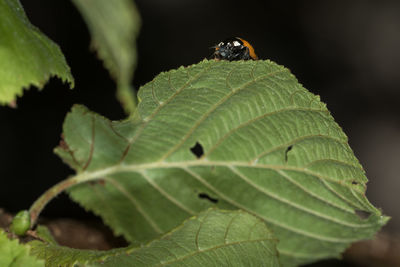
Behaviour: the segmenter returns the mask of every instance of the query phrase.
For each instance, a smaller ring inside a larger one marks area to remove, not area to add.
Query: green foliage
[[[38,225],[36,228],[36,234],[39,239],[47,243],[52,244],[57,244],[56,240],[55,240],[50,231],[47,227],[42,225]]]
[[[18,243],[18,240],[12,240],[8,239],[5,233],[0,228],[0,266],[5,267],[40,267],[44,266],[44,261],[40,260],[33,256],[29,255],[30,247],[26,245],[22,245]]]
[[[372,237],[388,219],[365,198],[366,180],[364,171],[348,145],[347,138],[318,97],[307,91],[287,69],[270,61],[208,61],[160,74],[139,90],[139,107],[130,84],[136,63],[136,50],[134,42],[140,28],[140,18],[131,0],[72,0],[85,19],[92,36],[92,44],[117,83],[117,96],[130,118],[123,121],[111,121],[79,105],[74,106],[66,118],[63,131],[64,141],[55,151],[78,174],[51,189],[34,203],[31,213],[21,212],[14,218],[11,229],[15,234],[23,235],[48,201],[63,189],[77,183],[82,183],[69,189],[70,196],[85,208],[101,216],[117,235],[123,235],[132,245],[126,248],[103,251],[78,250],[57,245],[47,229],[39,226],[36,232],[42,241],[33,241],[25,246],[9,239],[0,231],[0,266],[44,266],[43,262],[27,254],[32,245],[31,253],[46,261],[46,266],[183,266],[279,266],[278,257],[283,266],[294,266],[340,255],[352,242]],[[16,97],[31,85],[41,88],[50,77],[55,75],[74,86],[74,81],[60,48],[30,24],[18,0],[0,0],[0,104],[14,104]],[[360,210],[369,215],[365,219],[357,215]],[[274,239],[264,223],[274,232]],[[233,211],[220,211],[214,207]]]
[[[244,210],[263,219],[279,239],[278,249],[284,266],[290,266],[338,256],[350,243],[371,237],[388,220],[365,198],[366,182],[364,171],[348,145],[347,138],[318,97],[305,90],[288,70],[270,61],[215,62],[206,60],[198,64],[161,74],[139,90],[138,118],[114,122],[76,105],[66,119],[64,125],[65,146],[56,149],[57,153],[81,175],[82,181],[100,177],[104,182],[93,182],[76,186],[69,191],[72,198],[86,208],[101,216],[114,231],[132,242],[145,242],[173,229],[185,219],[215,205],[221,208]],[[197,142],[205,153],[198,159],[190,150]],[[357,215],[359,209],[371,215],[364,220]],[[199,194],[218,200],[217,205],[204,198],[199,198]]]
[[[22,6],[18,0],[0,0],[0,101],[0,105],[9,104],[14,105],[17,96],[22,96],[23,89],[32,85],[41,89],[51,76],[57,76],[65,82],[69,82],[71,89],[74,85],[74,80],[60,48],[43,34],[35,27],[31,25],[23,10]]]
[[[45,261],[45,267],[72,267],[77,265],[80,266],[86,266],[90,263],[97,261],[102,261],[109,257],[118,255],[119,253],[126,252],[127,249],[117,249],[106,251],[76,249],[58,245],[55,243],[44,243],[44,242],[35,240],[30,242],[29,245],[32,247],[31,254],[36,257]]]
[[[177,228],[162,237],[140,248],[134,248],[116,249],[105,252],[72,249],[51,244],[47,244],[37,241],[30,243],[33,247],[32,254],[46,260],[46,266],[72,266],[77,263],[89,266],[198,266],[279,266],[278,255],[276,248],[276,241],[262,220],[242,211],[223,211],[211,209],[190,219]]]
[[[99,57],[104,61],[105,66],[116,80],[117,84],[117,97],[128,114],[134,113],[136,107],[136,97],[133,89],[130,85],[133,75],[133,71],[136,65],[137,56],[135,40],[139,32],[140,24],[140,17],[135,5],[132,0],[73,0],[73,2],[82,14],[87,24],[92,36],[92,45],[98,52]]]
[[[242,211],[235,211],[227,212],[215,210],[209,210],[196,217],[192,218],[176,229],[168,234],[144,247],[134,250],[127,255],[123,253],[117,257],[110,257],[104,262],[94,266],[271,266],[280,266],[278,259],[278,253],[275,246],[276,241],[262,220]]]
[[[13,219],[11,224],[10,229],[14,234],[22,236],[23,235],[29,230],[30,226],[30,215],[28,211],[27,210],[23,210],[23,211],[18,212],[14,218]]]

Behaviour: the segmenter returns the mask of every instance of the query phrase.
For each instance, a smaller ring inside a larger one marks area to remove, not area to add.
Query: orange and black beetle
[[[255,53],[254,49],[250,44],[250,43],[243,39],[236,37],[232,37],[234,38],[229,38],[221,42],[217,45],[213,47],[215,51],[213,55],[214,59],[221,60],[227,60],[231,61],[238,60],[257,60],[258,58]]]

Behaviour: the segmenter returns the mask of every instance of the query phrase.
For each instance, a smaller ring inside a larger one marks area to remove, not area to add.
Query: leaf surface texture
[[[148,241],[174,228],[187,218],[213,206],[225,209],[242,209],[264,220],[279,240],[278,249],[285,267],[337,256],[353,242],[371,237],[388,219],[365,198],[366,180],[364,171],[347,143],[347,138],[318,97],[307,91],[287,69],[268,60],[231,62],[206,60],[198,64],[162,73],[139,90],[138,118],[124,121],[111,121],[80,106],[75,106],[66,118],[64,125],[65,145],[55,151],[80,174],[103,179],[74,187],[70,191],[70,196],[85,208],[101,216],[117,235],[122,235],[132,243]],[[370,214],[365,220],[356,214],[359,209]],[[192,149],[197,146],[200,152],[195,154]]]
[[[69,82],[72,89],[74,86],[74,80],[64,57],[59,47],[30,23],[19,1],[17,0],[0,0],[0,85],[0,105],[8,104],[15,105],[16,97],[23,95],[23,89],[27,89],[32,85],[41,89],[51,76],[57,76],[65,82]]]
[[[33,254],[46,260],[46,266],[61,266],[65,267],[77,264],[88,266],[101,266],[105,267],[124,266],[155,266],[268,266],[272,267],[279,266],[278,255],[275,240],[263,221],[243,211],[222,211],[214,209],[210,209],[186,221],[182,225],[158,239],[140,248],[132,248],[116,249],[105,252],[73,249],[59,246],[53,243],[46,244],[38,241],[33,242]]]
[[[36,257],[29,255],[30,251],[30,246],[26,245],[19,244],[18,239],[11,240],[7,237],[6,233],[0,228],[0,266],[5,267],[17,267],[21,266],[28,267],[41,267],[45,266],[44,261],[36,258]]]

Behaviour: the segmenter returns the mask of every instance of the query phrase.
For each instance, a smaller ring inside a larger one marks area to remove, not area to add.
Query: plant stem
[[[117,97],[120,102],[121,102],[122,106],[123,107],[126,114],[130,115],[134,114],[137,109],[137,99],[133,88],[128,84],[130,83],[125,83],[121,82],[118,87],[117,90]]]
[[[43,193],[31,206],[29,211],[31,219],[31,229],[35,225],[38,217],[41,212],[48,202],[66,189],[70,187],[79,183],[79,179],[75,179],[80,175],[77,175],[62,181],[53,186]]]
[[[101,179],[107,175],[115,171],[115,168],[111,167],[112,168],[107,168],[99,171],[89,172],[83,172],[62,181],[53,186],[43,193],[31,206],[29,211],[31,219],[31,225],[31,230],[36,223],[39,215],[46,205],[50,201],[59,194],[65,190],[71,187],[84,182]]]

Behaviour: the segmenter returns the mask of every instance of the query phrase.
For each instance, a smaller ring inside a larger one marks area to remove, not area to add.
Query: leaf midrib
[[[239,167],[255,167],[272,169],[276,171],[283,170],[288,170],[306,172],[306,170],[300,168],[280,165],[268,165],[264,164],[252,165],[247,163],[239,162],[220,162],[201,160],[193,160],[195,161],[175,162],[170,163],[166,162],[161,162],[133,165],[123,165],[123,164],[100,170],[92,172],[84,172],[77,176],[84,176],[80,178],[80,182],[82,182],[95,179],[97,177],[103,177],[122,172],[136,172],[141,174],[147,170],[163,168],[179,168],[184,170],[195,177],[194,173],[190,171],[189,167],[204,166],[221,166],[231,168],[234,166]],[[304,233],[304,231],[287,226],[283,226],[281,223],[273,221],[269,218],[262,217],[264,220],[299,234],[311,237],[316,239],[334,242],[351,242],[355,240],[329,237],[325,237],[311,233]],[[228,202],[236,206],[253,214],[255,213],[226,196],[215,188],[211,186],[211,190],[216,192],[216,194],[223,198]],[[358,227],[366,228],[374,225],[360,224]],[[309,172],[310,175],[318,176],[316,173]],[[323,219],[330,219],[325,216],[318,216]],[[337,224],[339,220],[330,220]],[[354,213],[349,210],[343,210],[352,214]],[[313,215],[317,215],[314,212],[310,213],[304,210],[306,212]],[[346,222],[342,223],[338,223],[346,226]],[[204,184],[204,180],[202,177],[201,179]],[[259,213],[255,215],[260,217]],[[289,203],[281,202],[287,204]],[[333,207],[340,208],[335,206]]]
[[[204,159],[170,162],[164,161],[160,161],[148,163],[134,164],[125,164],[123,163],[102,169],[81,172],[79,174],[87,176],[87,180],[92,180],[97,177],[122,172],[138,172],[155,169],[166,168],[176,168],[199,167],[203,166],[208,167],[246,167],[268,169],[277,171],[282,170],[287,170],[296,171],[316,177],[321,180],[325,180],[348,188],[362,194],[364,192],[353,188],[350,184],[342,183],[348,180],[336,180],[304,168],[286,165],[266,164],[255,163],[244,161],[211,161],[205,158]],[[332,160],[353,167],[354,166],[345,162],[334,160]],[[348,179],[349,182],[355,179]]]

